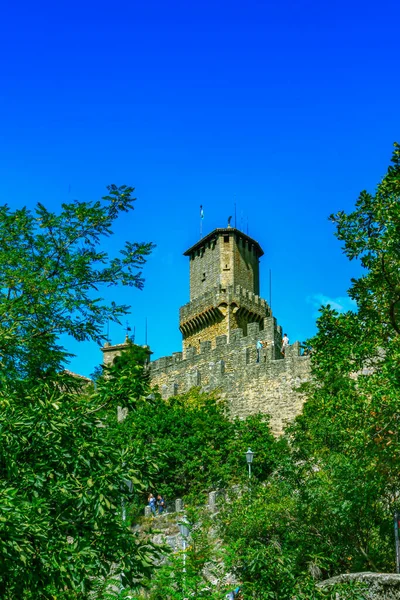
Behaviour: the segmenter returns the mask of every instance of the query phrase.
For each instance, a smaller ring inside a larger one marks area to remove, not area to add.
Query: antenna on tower
[[[234,196],[234,225],[235,229],[237,228],[236,211],[236,193]]]
[[[203,206],[201,204],[200,207],[200,240],[202,237],[202,227],[204,216]]]
[[[269,270],[269,305],[272,312],[272,273],[270,268]]]

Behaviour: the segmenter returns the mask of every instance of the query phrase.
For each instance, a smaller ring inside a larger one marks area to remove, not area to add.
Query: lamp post
[[[187,539],[190,533],[189,527],[187,525],[187,521],[185,516],[182,521],[178,524],[181,537],[182,537],[183,562],[183,592],[185,595],[186,575],[186,555]]]
[[[399,533],[400,515],[398,511],[396,509],[394,516],[394,525],[395,539],[396,561],[396,572],[400,574],[400,550]]]
[[[253,461],[253,458],[254,454],[249,447],[246,453],[245,453],[248,466],[249,474],[249,480],[251,477],[251,465]]]

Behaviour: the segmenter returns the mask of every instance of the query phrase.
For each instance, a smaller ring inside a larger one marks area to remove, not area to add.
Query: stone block
[[[208,354],[211,350],[211,341],[202,341],[204,342],[200,342],[200,353],[203,354]]]
[[[178,393],[178,387],[179,387],[177,383],[175,382],[174,382],[170,384],[169,391],[169,397],[172,396],[176,396]]]
[[[217,508],[217,492],[215,491],[213,491],[208,494],[208,506],[211,511],[215,511]]]
[[[185,356],[186,360],[190,360],[194,358],[196,354],[196,349],[193,347],[191,347],[186,349]]]
[[[227,344],[227,336],[225,335],[221,335],[216,337],[216,346],[219,347],[223,346]]]
[[[340,583],[354,584],[355,582],[363,584],[362,597],[366,600],[400,600],[400,574],[391,573],[361,572],[359,573],[347,573],[336,576],[317,584],[317,588],[329,589],[330,587]],[[337,600],[344,600],[349,596],[338,593],[336,595]]]
[[[225,372],[225,362],[222,360],[215,362],[213,371],[215,375],[223,375]]]
[[[250,337],[255,337],[259,336],[259,334],[260,328],[259,323],[255,322],[253,323],[249,323],[247,326],[247,336]]]
[[[177,363],[181,361],[182,359],[182,352],[176,352],[172,355],[175,363]]]
[[[144,513],[145,517],[150,517],[152,515],[151,508],[150,506],[146,506],[144,510]]]
[[[251,361],[251,353],[250,348],[246,347],[248,348],[244,348],[243,352],[244,356],[244,362],[247,366]]]
[[[233,329],[230,333],[230,343],[234,343],[238,341],[243,338],[243,330],[240,328],[236,328],[238,329]]]
[[[275,340],[276,328],[276,319],[273,317],[266,317],[263,321],[263,338],[267,341],[273,341]]]
[[[166,542],[173,551],[177,551],[176,550],[178,546],[177,541],[177,536],[171,535],[170,536],[166,536]]]
[[[199,370],[193,370],[195,371],[191,371],[186,374],[187,389],[191,389],[189,388],[194,387],[200,386],[201,382],[201,375]]]
[[[121,422],[124,421],[128,414],[128,412],[129,412],[127,407],[123,407],[119,406],[117,408],[117,422]]]
[[[184,508],[183,500],[179,498],[178,497],[175,501],[175,512],[182,512]]]

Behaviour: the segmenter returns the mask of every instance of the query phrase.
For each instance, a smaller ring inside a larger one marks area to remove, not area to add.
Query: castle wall
[[[259,261],[255,246],[243,237],[237,235],[232,237],[234,246],[233,251],[233,259],[234,279],[233,284],[235,287],[239,285],[246,289],[251,291],[255,294],[259,295]]]
[[[256,242],[244,234],[233,228],[228,228],[224,230],[218,230],[214,237],[207,237],[187,252],[190,259],[190,301],[202,296],[211,290],[219,288],[225,289],[230,286],[236,287],[239,285],[255,294],[259,295],[259,256],[262,251]]]
[[[263,322],[264,329],[260,332],[260,323],[249,323],[246,336],[241,329],[231,331],[229,343],[225,334],[216,338],[214,349],[210,340],[200,343],[200,353],[194,348],[188,348],[183,355],[179,352],[150,363],[151,385],[158,385],[163,397],[184,393],[194,386],[198,386],[204,391],[219,390],[220,394],[227,402],[229,413],[232,417],[244,418],[250,414],[265,413],[271,415],[271,425],[273,432],[277,435],[281,434],[286,423],[292,421],[301,411],[304,400],[303,396],[296,390],[301,383],[308,380],[310,373],[309,357],[300,355],[300,345],[296,343],[287,348],[284,358],[280,352],[282,330],[273,317],[266,317]],[[256,341],[260,338],[267,342],[267,348],[261,350],[260,362],[256,362],[257,358]]]
[[[203,295],[207,292],[219,286],[220,282],[220,247],[217,239],[207,241],[204,246],[196,249],[190,256],[190,301]]]

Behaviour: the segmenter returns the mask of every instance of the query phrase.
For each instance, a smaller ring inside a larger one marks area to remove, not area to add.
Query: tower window
[[[229,243],[229,236],[224,236],[224,243]]]
[[[202,280],[203,283],[206,279],[206,273],[203,273]]]

